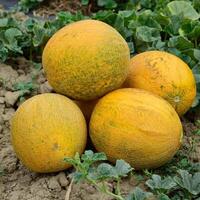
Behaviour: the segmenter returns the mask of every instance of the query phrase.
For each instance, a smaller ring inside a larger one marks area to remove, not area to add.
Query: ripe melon
[[[180,59],[176,56],[166,52],[160,51],[150,51],[142,53],[135,56],[131,59],[131,64],[129,73],[128,77],[126,81],[126,86],[129,87],[138,88],[150,91],[162,97],[168,101],[175,109],[179,115],[183,115],[191,106],[193,102],[196,95],[196,88],[195,79],[192,72],[187,64]]]
[[[101,152],[105,152],[109,160],[113,163],[117,159],[123,159],[131,164],[135,169],[154,168],[161,166],[171,159],[180,147],[183,133],[182,126],[178,115],[172,106],[166,101],[160,97],[144,90],[129,88],[115,90],[99,100],[93,111],[90,122],[90,137],[96,149]]]
[[[42,173],[60,171],[71,166],[63,161],[64,157],[73,157],[76,152],[82,153],[85,147],[87,138],[86,122],[82,113],[76,104],[71,100],[61,95],[47,93],[32,97],[26,101],[19,107],[14,116],[11,123],[12,143],[15,151],[18,157],[26,167],[33,171]]]
[[[126,79],[130,62],[129,48],[126,42],[118,32],[113,28],[105,23],[95,20],[84,20],[67,25],[57,32],[56,32],[48,42],[43,52],[42,61],[43,65],[48,81],[55,91],[77,100],[90,100],[98,98],[108,92],[120,87],[125,80]]]

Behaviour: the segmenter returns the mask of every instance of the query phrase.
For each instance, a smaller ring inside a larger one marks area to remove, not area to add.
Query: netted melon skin
[[[90,135],[92,142],[97,150],[105,153],[110,161],[114,162],[118,159],[123,159],[132,165],[132,167],[138,170],[142,169],[159,167],[167,162],[175,155],[181,144],[183,133],[181,122],[177,113],[169,103],[160,97],[155,95],[154,94],[143,90],[130,88],[116,90],[106,95],[98,101],[95,107],[90,120]]]
[[[130,54],[128,46],[126,42],[116,30],[110,26],[102,22],[94,20],[81,20],[83,21],[76,22],[66,26],[53,35],[44,49],[42,59],[43,66],[48,80],[51,85],[57,93],[60,93],[77,100],[90,100],[98,98],[111,91],[120,87],[127,77],[130,60]]]

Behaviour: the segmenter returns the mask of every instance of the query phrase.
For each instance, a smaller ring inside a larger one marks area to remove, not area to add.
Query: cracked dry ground
[[[54,199],[64,200],[67,189],[69,186],[71,177],[72,169],[63,172],[47,174],[39,174],[31,172],[24,167],[17,158],[13,150],[10,140],[10,120],[22,99],[21,97],[22,91],[16,91],[15,84],[18,83],[31,83],[37,87],[32,91],[24,89],[23,94],[24,92],[26,98],[41,93],[52,92],[52,90],[45,78],[42,69],[37,69],[29,62],[23,58],[19,58],[11,62],[11,65],[0,64],[0,167],[4,170],[4,175],[0,177],[0,200],[56,200]],[[70,200],[109,200],[110,198],[96,191],[94,187],[84,183],[74,184],[71,191]],[[134,177],[130,177],[122,182],[122,191],[125,195],[132,190],[138,184],[145,189],[143,183],[139,183]],[[191,138],[191,133],[196,127],[190,122],[184,122],[183,124],[187,137],[184,138],[187,143]],[[193,159],[197,159],[200,154],[199,148],[196,148],[196,152],[192,153]],[[112,190],[113,186],[112,181],[109,185]]]

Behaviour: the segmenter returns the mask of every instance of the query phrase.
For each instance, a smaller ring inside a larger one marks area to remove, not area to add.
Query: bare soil
[[[72,13],[74,13],[79,10],[81,11],[83,8],[81,4],[80,0],[75,0],[71,1],[65,0],[55,0],[51,1],[44,1],[44,2],[40,7],[33,11],[34,15],[37,16],[47,17],[54,16],[57,12],[64,11],[68,11]]]
[[[71,180],[71,176],[73,169],[57,173],[43,174],[34,173],[25,168],[17,158],[13,150],[10,139],[10,121],[15,111],[23,99],[21,96],[21,91],[16,91],[14,85],[20,82],[26,83],[31,82],[37,86],[32,92],[24,91],[26,93],[25,98],[27,98],[40,93],[53,92],[45,77],[42,69],[37,69],[28,61],[23,58],[19,58],[10,62],[10,65],[0,64],[0,168],[4,171],[4,175],[0,177],[0,200],[64,200],[68,188]],[[96,191],[94,187],[84,183],[73,184],[71,193],[70,200],[110,200],[112,199]],[[185,132],[185,145],[191,145],[191,141],[193,141],[193,131],[197,129],[195,125],[189,121],[185,120],[184,119],[183,124]],[[122,191],[125,195],[132,190],[138,184],[144,188],[144,184],[139,182],[133,177],[129,177],[122,182]],[[200,143],[197,144],[191,154],[191,157],[195,162],[200,161]],[[113,182],[109,183],[111,190],[113,187]]]

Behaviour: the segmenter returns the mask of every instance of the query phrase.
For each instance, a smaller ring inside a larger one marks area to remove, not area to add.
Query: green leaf
[[[146,26],[158,29],[158,30],[162,30],[162,28],[160,24],[154,19],[154,15],[153,14],[150,10],[147,10],[143,12],[138,16],[138,20],[137,18],[139,24],[142,26]]]
[[[31,91],[37,88],[37,86],[32,82],[21,82],[14,84],[14,89],[17,90],[23,90],[21,91],[26,90],[27,90]]]
[[[88,161],[92,162],[101,161],[107,160],[107,158],[105,154],[106,153],[94,153],[93,151],[89,150],[85,151],[86,152],[82,155],[81,159],[84,161]]]
[[[183,21],[182,15],[172,15],[174,16],[170,16],[169,21],[169,23],[165,26],[164,27],[164,31],[170,35],[171,36],[178,35]]]
[[[8,24],[8,18],[4,18],[0,19],[0,27],[6,27]]]
[[[164,49],[166,45],[166,43],[161,41],[162,40],[156,40],[158,41],[154,41],[152,44],[152,50],[156,50],[154,49],[160,50],[164,50]],[[149,49],[151,49],[150,47]]]
[[[89,4],[89,0],[81,0],[81,4],[84,6],[88,5]]]
[[[175,187],[176,185],[176,184],[171,177],[166,177],[162,179],[160,179],[162,178],[158,175],[153,174],[151,179],[146,181],[146,185],[152,190],[166,190],[166,191],[171,189]]]
[[[200,64],[198,64],[192,68],[192,70],[196,80],[196,83],[199,84],[200,82]]]
[[[102,21],[107,23],[111,25],[113,25],[115,22],[118,15],[109,10],[110,11],[105,10],[101,11],[101,10],[97,12],[98,13],[93,14],[92,19],[94,19]]]
[[[198,49],[194,49],[194,56],[200,63],[200,50]]]
[[[170,18],[162,13],[157,13],[154,17],[157,22],[161,25],[164,25],[165,26],[169,24],[170,22]]]
[[[170,200],[170,198],[165,194],[161,193],[160,195],[159,193],[158,199],[161,200]]]
[[[193,48],[194,46],[194,44],[185,37],[181,36],[174,36],[173,38],[172,36],[169,40],[168,45],[170,47],[174,47],[180,50],[185,50],[186,48],[186,50],[190,48]]]
[[[151,42],[162,39],[160,38],[160,34],[158,30],[154,28],[151,28],[147,26],[139,26],[141,27],[137,27],[136,30],[136,38],[139,40],[146,42]]]
[[[97,2],[98,6],[104,7],[108,9],[112,9],[117,7],[117,2],[116,4],[115,0],[98,0]]]
[[[200,83],[200,74],[194,74],[195,76],[196,82],[197,84]]]
[[[1,41],[0,42],[0,62],[3,62],[7,59],[8,55],[8,49],[4,46],[3,45]]]
[[[7,29],[4,33],[5,37],[9,43],[12,43],[16,41],[15,37],[23,35],[22,34],[22,33],[19,29],[15,28],[11,28]]]
[[[119,15],[127,20],[128,18],[128,20],[132,20],[136,18],[136,14],[134,10],[122,10],[124,11],[119,11],[118,14]]]
[[[187,36],[187,37],[192,39],[193,41],[195,38],[199,38],[200,36],[200,21],[185,20],[182,24],[180,29],[179,30],[179,34],[183,36]]]
[[[98,178],[96,179],[103,180],[110,178],[118,178],[118,175],[115,169],[112,165],[105,163],[100,164],[97,168],[97,174]]]
[[[76,172],[72,174],[74,175],[73,176],[75,183],[77,183],[81,181],[84,181],[86,175],[80,172]]]
[[[193,5],[195,9],[199,12],[200,12],[200,1],[198,0],[193,0]]]
[[[167,7],[168,9],[172,16],[173,15],[179,15],[183,14],[183,17],[188,19],[195,20],[199,19],[200,15],[197,12],[192,6],[189,2],[183,1],[173,1],[169,3],[168,2]]]
[[[126,177],[128,174],[129,173],[134,169],[129,165],[131,164],[129,164],[123,160],[117,160],[116,162],[115,169],[119,177]]]
[[[125,28],[124,25],[124,18],[122,16],[118,15],[115,21],[114,26],[119,32],[123,32]]]
[[[190,193],[194,195],[198,195],[200,192],[200,172],[195,173],[192,177],[191,173],[190,175],[188,171],[184,170],[178,170],[179,176],[176,176],[174,179],[177,184],[182,188],[186,190]]]
[[[77,152],[76,151],[74,158],[74,159],[77,163],[81,163],[81,161],[80,154]]]
[[[125,199],[128,200],[146,200],[151,196],[154,194],[147,192],[146,192],[141,189],[138,187],[136,187],[132,193]]]
[[[193,132],[196,136],[197,135],[200,136],[200,129]]]
[[[134,44],[133,42],[128,42],[129,50],[130,48],[130,52],[132,55],[135,51]]]
[[[18,8],[22,11],[27,12],[32,9],[36,7],[42,2],[45,0],[20,0],[18,3]]]
[[[33,46],[36,47],[40,46],[43,42],[44,40],[45,34],[45,30],[43,26],[35,25],[33,28],[34,37],[33,38]]]
[[[154,0],[140,0],[140,2],[141,6],[147,9],[151,9],[156,6],[156,1]]]
[[[188,38],[189,37],[193,39],[198,38],[200,37],[200,24],[196,26],[195,26],[193,30],[188,34]]]
[[[74,166],[78,165],[77,164],[77,162],[72,158],[66,158],[68,157],[64,158],[64,161]]]
[[[200,102],[200,93],[198,91],[195,99],[192,105],[192,107],[196,107]]]

